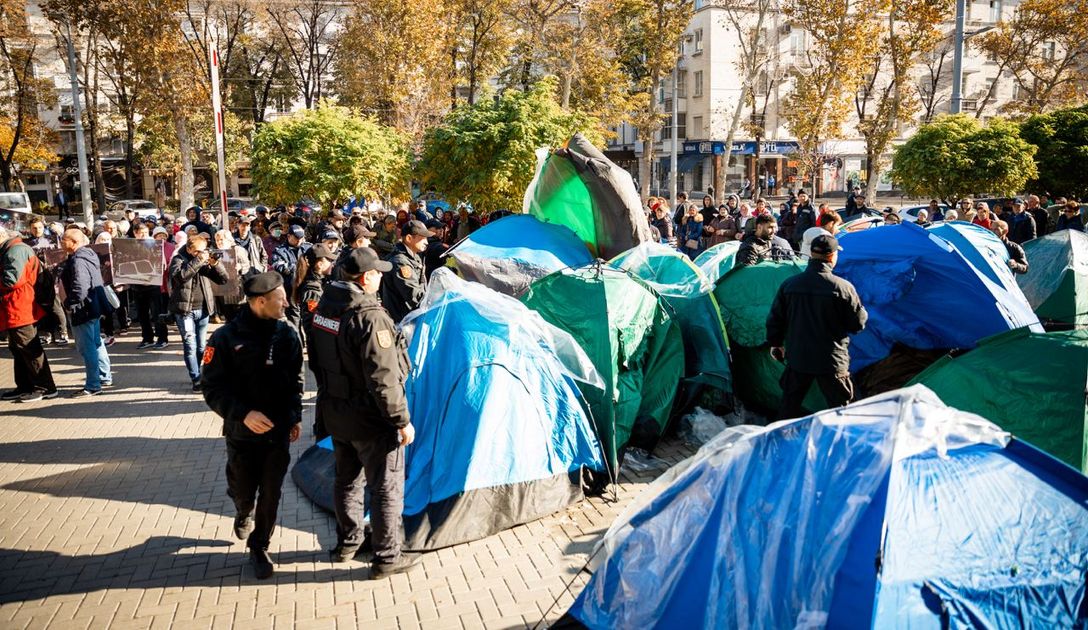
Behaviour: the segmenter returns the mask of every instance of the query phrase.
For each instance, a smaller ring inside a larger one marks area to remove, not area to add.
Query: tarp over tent
[[[560,269],[588,264],[594,259],[583,242],[567,226],[551,223],[544,223],[529,215],[512,215],[489,223],[450,248],[446,254],[456,260],[458,270],[464,277],[507,295],[519,295],[534,281]]]
[[[672,308],[682,333],[687,367],[685,374],[689,381],[711,386],[726,392],[731,391],[728,344],[718,305],[712,291],[713,285],[702,272],[690,259],[673,248],[654,242],[646,242],[612,259],[612,265],[633,273],[653,288]]]
[[[583,388],[610,471],[616,474],[621,450],[628,444],[649,449],[655,445],[666,427],[684,366],[684,348],[679,327],[654,290],[636,276],[598,261],[584,267],[559,271],[533,283],[521,299],[529,308],[538,312],[545,320],[570,333],[590,358],[604,381],[605,391]]]
[[[1046,322],[1067,326],[1088,327],[1088,234],[1072,230],[1063,230],[1029,241],[1023,245],[1029,262],[1028,273],[1016,277],[1028,301],[1039,317]]]
[[[406,546],[411,549],[434,549],[482,538],[507,528],[551,514],[582,498],[581,467],[605,471],[602,451],[577,386],[598,391],[604,384],[589,358],[568,334],[558,329],[514,299],[460,279],[447,269],[436,270],[422,304],[404,320],[412,366],[405,388],[417,439],[406,449],[405,516]],[[308,450],[296,465],[292,475],[304,492],[325,508],[331,507],[333,470],[329,441]]]
[[[911,381],[929,387],[947,404],[985,417],[1017,436],[1088,474],[1088,330],[1034,333],[1022,328],[982,340],[976,348],[958,356],[945,356]]]
[[[592,577],[562,621],[594,628],[696,628],[1079,627],[1087,622],[1085,576],[1088,569],[1088,478],[978,417],[946,406],[929,390],[917,386],[864,400],[840,409],[764,428],[738,427],[727,430],[653,484],[605,534]]]
[[[638,244],[652,239],[640,197],[629,173],[610,161],[579,132],[569,140],[566,147],[550,152],[544,149],[538,150],[538,170],[524,196],[523,213],[532,215],[545,222],[564,225],[572,229],[596,257],[609,259]]]
[[[986,253],[975,252],[961,253],[971,239],[957,231],[963,237],[954,243],[917,225],[908,223],[846,234],[840,238],[841,250],[834,273],[854,284],[870,317],[864,331],[853,336],[851,347],[851,372],[855,372],[887,356],[895,343],[921,350],[948,348],[972,348],[981,338],[1023,326],[1042,332],[1042,328],[1007,267],[979,270],[970,260],[986,258]],[[1001,283],[990,280],[990,273],[996,274]],[[984,238],[972,232],[970,238]]]

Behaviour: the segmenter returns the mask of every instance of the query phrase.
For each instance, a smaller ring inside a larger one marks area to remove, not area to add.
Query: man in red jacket
[[[38,335],[36,323],[46,314],[35,300],[35,287],[41,267],[38,259],[31,247],[23,243],[19,235],[0,226],[0,331],[7,331],[10,349],[14,358],[15,388],[0,395],[1,400],[29,402],[56,397],[58,393],[44,350]]]

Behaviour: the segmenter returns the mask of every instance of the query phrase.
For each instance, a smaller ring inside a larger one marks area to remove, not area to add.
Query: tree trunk
[[[745,97],[744,88],[738,99],[725,140],[725,151],[723,161],[724,163],[718,174],[718,179],[715,183],[715,191],[718,203],[724,203],[725,199],[727,195],[726,190],[727,175],[729,168],[729,162],[732,156],[731,150],[735,137],[743,112]]]
[[[135,192],[133,179],[134,175],[134,133],[135,125],[133,113],[130,108],[126,115],[125,144],[125,178],[126,182],[125,187],[125,196],[128,200],[134,198]]]
[[[181,163],[180,168],[178,189],[179,203],[179,212],[183,212],[188,208],[195,205],[194,186],[194,174],[193,169],[191,140],[186,120],[176,108],[172,113],[175,130],[177,136]]]
[[[0,160],[0,183],[4,192],[11,192],[11,188],[12,172],[10,163],[6,160]]]

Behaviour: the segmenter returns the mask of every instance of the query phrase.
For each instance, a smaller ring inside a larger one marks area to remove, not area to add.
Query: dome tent
[[[632,272],[653,288],[673,310],[682,334],[687,367],[685,373],[687,382],[711,386],[725,392],[731,392],[728,343],[717,302],[712,293],[713,285],[692,261],[676,250],[659,243],[647,242],[639,245],[613,259],[611,265]]]
[[[890,627],[1077,627],[1087,622],[1084,576],[1088,568],[1088,478],[976,416],[947,407],[930,391],[920,385],[864,400],[843,408],[763,428],[741,427],[727,430],[653,484],[608,530],[594,559],[594,573],[560,624],[600,628],[631,627],[689,628]]]
[[[971,348],[982,338],[1023,326],[1042,332],[1038,318],[1031,310],[1007,266],[996,266],[986,251],[971,250],[973,241],[987,238],[976,231],[956,231],[956,238],[950,241],[917,225],[909,223],[845,234],[839,239],[842,249],[834,273],[854,285],[869,315],[866,329],[852,337],[850,372],[856,372],[886,357],[896,343],[917,350]],[[990,279],[992,273],[1000,282]]]
[[[923,385],[934,391],[945,403],[989,419],[1010,433],[1035,445],[1068,464],[1088,474],[1088,334],[1088,330],[1034,333],[1026,329],[1017,329],[980,341],[976,348],[960,355],[943,357],[911,381]]]
[[[633,274],[598,261],[579,268],[559,271],[533,283],[521,298],[522,302],[540,314],[544,320],[568,332],[586,352],[604,381],[604,391],[581,388],[589,405],[610,472],[616,474],[622,449],[629,443],[649,450],[655,446],[667,424],[684,364],[684,350],[679,327],[655,291]]]
[[[588,264],[593,258],[583,242],[568,228],[562,225],[542,222],[529,215],[512,215],[490,223],[474,232],[448,250],[447,255],[455,259],[458,271],[467,279],[477,282],[506,295],[519,295],[534,281],[560,269]]]
[[[592,391],[604,385],[588,357],[567,334],[550,325],[514,299],[460,279],[447,269],[436,270],[422,304],[401,323],[410,338],[409,351],[412,367],[405,386],[417,439],[406,449],[404,513],[407,549],[434,549],[482,538],[507,528],[551,514],[582,498],[581,469],[605,470],[601,449],[576,384]],[[307,450],[293,469],[293,477],[302,490],[322,507],[331,508],[333,469],[330,439]]]
[[[716,284],[718,280],[733,268],[736,254],[739,249],[740,241],[736,240],[722,243],[709,247],[697,256],[694,262],[703,272],[712,284]]]
[[[1073,326],[1088,327],[1088,234],[1072,230],[1063,230],[1029,241],[1023,245],[1029,264],[1028,273],[1017,276],[1017,280],[1031,306],[1042,320],[1052,326],[1066,328]]]
[[[551,152],[542,149],[537,152],[538,169],[524,196],[523,213],[537,218],[544,222],[568,226],[583,241],[595,256],[609,259],[640,243],[652,240],[640,197],[630,174],[609,160],[579,132],[569,140],[566,146]]]

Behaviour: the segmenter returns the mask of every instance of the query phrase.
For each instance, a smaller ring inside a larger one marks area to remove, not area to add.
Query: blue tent
[[[507,528],[546,516],[582,499],[581,468],[604,471],[602,452],[575,380],[603,389],[601,378],[577,343],[514,299],[457,278],[445,268],[436,271],[423,304],[401,324],[410,337],[409,354],[413,366],[405,386],[417,439],[407,448],[404,516],[408,549],[434,549],[482,538]],[[323,468],[306,474],[328,485],[331,478],[330,457],[317,445],[306,469],[324,461]],[[303,490],[315,500],[324,495],[331,505],[331,486],[315,487],[304,480]]]
[[[979,271],[992,281],[1009,291],[1014,291],[1017,283],[1013,275],[1009,271],[1007,264],[1010,256],[1001,241],[993,232],[981,226],[961,221],[939,222],[926,229],[932,234],[935,234],[951,244]]]
[[[594,574],[564,619],[591,628],[698,628],[1081,627],[1088,622],[1085,576],[1088,571],[1088,477],[1008,435],[984,419],[944,406],[930,390],[916,385],[799,420],[726,430],[648,489],[632,509],[609,529],[596,556]]]
[[[558,270],[582,266],[592,261],[593,257],[582,240],[569,228],[563,225],[543,222],[530,215],[512,215],[490,223],[453,246],[446,254],[456,260],[458,269],[464,277],[508,295],[519,295],[534,281]]]
[[[980,339],[1025,325],[1041,333],[1042,328],[1007,267],[993,262],[988,237],[971,230],[961,230],[955,225],[947,226],[946,239],[937,233],[909,223],[845,234],[839,239],[842,247],[835,273],[853,283],[870,316],[866,329],[851,339],[851,372],[856,372],[886,357],[896,343],[918,350],[973,348]],[[975,260],[984,268],[975,267]]]

